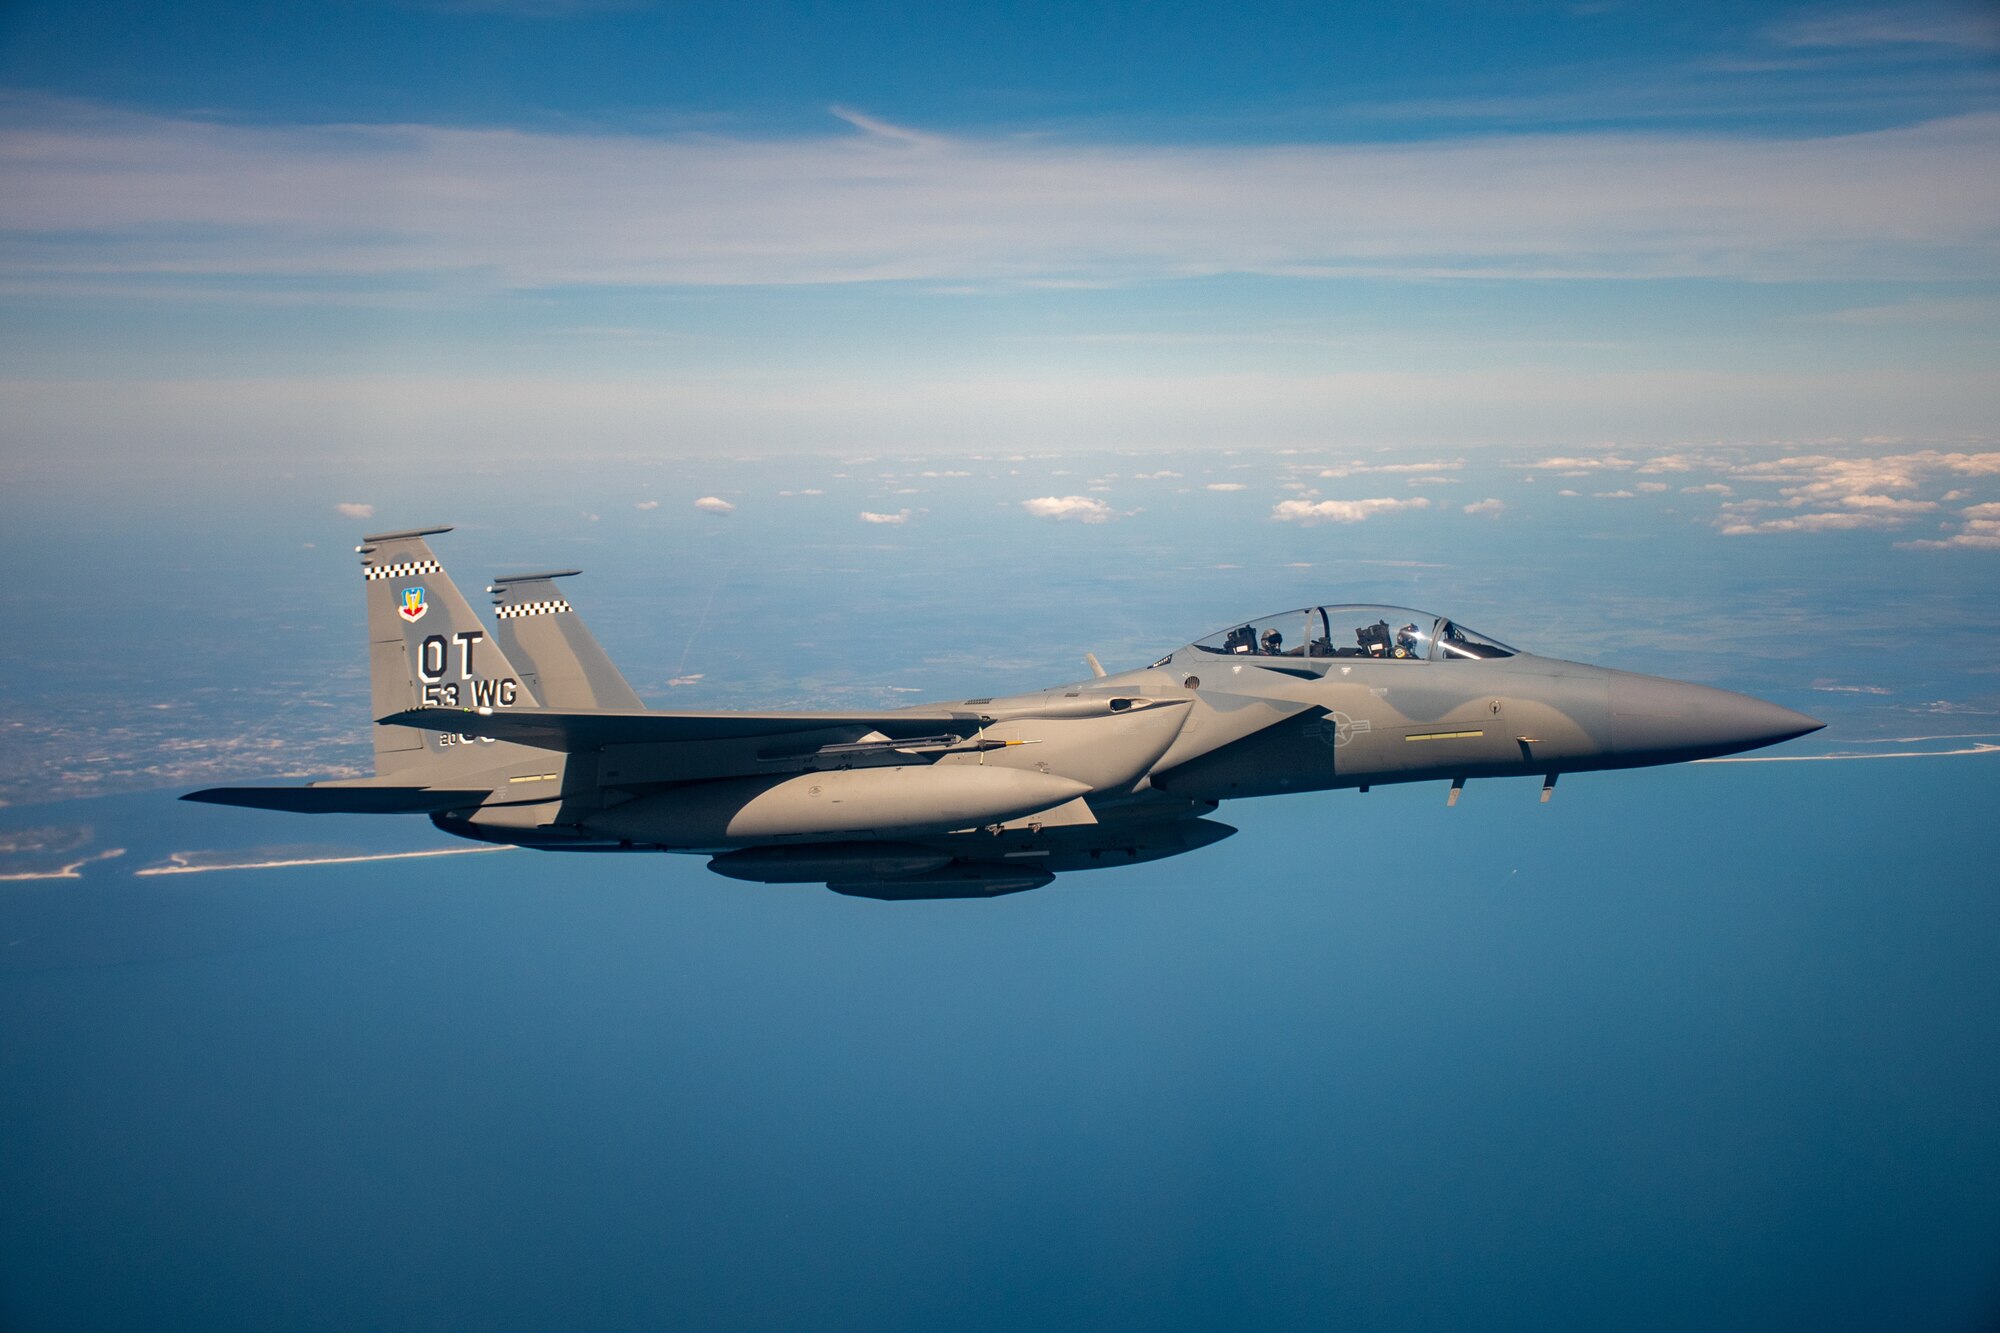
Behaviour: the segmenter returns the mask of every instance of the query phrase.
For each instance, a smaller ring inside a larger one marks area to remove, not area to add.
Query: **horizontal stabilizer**
[[[218,787],[187,793],[179,799],[204,803],[303,813],[364,814],[433,813],[477,805],[491,794],[488,790],[456,790],[415,787]]]
[[[934,737],[942,732],[964,737],[980,730],[990,719],[972,713],[922,710],[869,714],[839,712],[687,713],[652,710],[565,710],[541,709],[473,710],[419,707],[378,719],[380,723],[518,743],[561,752],[591,751],[610,745],[733,740],[841,728],[896,737]]]

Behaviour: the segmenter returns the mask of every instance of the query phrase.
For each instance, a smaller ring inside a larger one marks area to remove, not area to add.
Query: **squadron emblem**
[[[429,609],[424,588],[420,586],[402,589],[402,600],[397,613],[407,622],[414,623],[423,619]]]

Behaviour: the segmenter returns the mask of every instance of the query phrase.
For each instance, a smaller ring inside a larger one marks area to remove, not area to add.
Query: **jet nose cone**
[[[1732,696],[1755,706],[1739,715],[1745,735],[1755,735],[1744,748],[1756,748],[1797,738],[1823,729],[1826,724],[1812,716],[1749,696]]]
[[[1818,731],[1825,724],[1805,714],[1746,695],[1683,682],[1636,675],[1615,676],[1610,689],[1613,744],[1634,757],[1657,754],[1662,758],[1684,759],[1729,754],[1763,747]]]

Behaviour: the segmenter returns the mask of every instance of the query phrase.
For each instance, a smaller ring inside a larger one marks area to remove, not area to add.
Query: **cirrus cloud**
[[[236,125],[49,102],[23,105],[0,135],[10,188],[0,193],[0,228],[21,238],[12,270],[43,285],[120,273],[189,279],[257,274],[404,280],[445,289],[473,274],[513,289],[602,282],[644,286],[947,280],[1127,282],[1188,275],[1826,278],[1964,276],[1966,263],[1999,260],[2000,174],[1965,169],[2000,152],[2000,114],[1978,113],[1871,132],[1804,137],[1679,133],[1498,134],[1410,143],[1148,144],[922,134],[845,111],[839,132],[763,139],[422,125]]]

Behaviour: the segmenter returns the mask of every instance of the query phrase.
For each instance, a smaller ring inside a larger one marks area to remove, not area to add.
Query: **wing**
[[[607,746],[747,740],[810,732],[851,731],[856,738],[875,732],[892,740],[971,736],[993,719],[975,713],[945,710],[910,710],[863,714],[843,712],[699,713],[650,710],[465,709],[417,708],[378,718],[379,723],[512,742],[565,753],[598,750]]]

